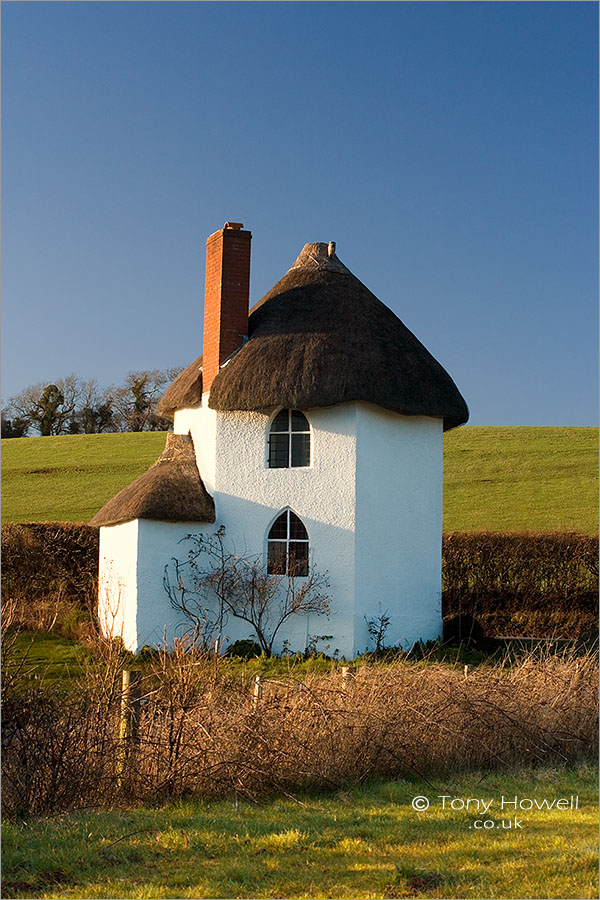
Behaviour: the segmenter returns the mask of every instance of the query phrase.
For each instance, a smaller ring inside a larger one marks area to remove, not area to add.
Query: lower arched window
[[[275,521],[268,532],[268,552],[267,573],[272,574],[298,576],[307,576],[309,563],[309,545],[308,534],[304,525],[298,516],[288,508]]]

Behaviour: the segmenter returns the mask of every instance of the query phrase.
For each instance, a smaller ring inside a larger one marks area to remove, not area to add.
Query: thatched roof
[[[215,522],[215,510],[213,498],[206,491],[197,467],[193,443],[190,435],[168,434],[165,449],[157,461],[144,473],[105,504],[89,523],[96,526],[111,525],[138,518],[172,522]]]
[[[392,311],[374,296],[335,256],[335,244],[307,243],[295,263],[284,276],[250,312],[248,340],[221,370],[211,385],[209,406],[219,410],[267,410],[279,406],[304,409],[352,401],[366,401],[406,415],[421,415],[443,418],[445,430],[460,425],[468,419],[468,408],[451,377]]]
[[[182,372],[171,384],[159,401],[157,411],[160,416],[172,419],[175,410],[198,405],[202,397],[202,354]]]

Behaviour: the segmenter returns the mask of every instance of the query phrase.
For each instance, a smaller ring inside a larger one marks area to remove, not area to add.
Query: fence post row
[[[119,752],[117,778],[119,786],[121,785],[127,762],[132,752],[137,746],[139,742],[139,734],[141,699],[141,683],[142,675],[141,671],[124,669],[122,673],[122,683],[119,740]]]
[[[257,708],[260,700],[262,699],[263,688],[262,683],[262,676],[258,674],[254,678],[253,699],[253,704],[254,708]]]

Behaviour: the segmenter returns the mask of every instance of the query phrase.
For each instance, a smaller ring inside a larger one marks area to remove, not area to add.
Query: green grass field
[[[561,427],[466,427],[451,431],[445,436],[444,531],[552,531],[556,530],[598,533],[598,432],[595,428]],[[129,433],[2,440],[3,505],[1,521],[88,521],[107,500],[146,469],[156,459],[164,447],[165,433]]]
[[[409,898],[590,898],[598,896],[597,772],[582,767],[574,771],[537,770],[513,775],[472,774],[430,784],[419,781],[383,782],[329,795],[276,799],[261,803],[183,801],[164,808],[129,808],[113,811],[89,811],[22,823],[3,823],[3,897],[59,898],[227,898]],[[501,797],[512,800],[578,798],[579,809],[521,810],[516,817],[522,826],[515,828],[513,807],[500,812]],[[494,802],[488,813],[480,815],[474,810],[442,808],[442,794],[464,801],[470,797]],[[417,795],[429,798],[431,805],[425,812],[415,812],[410,802]],[[483,820],[494,821],[494,828],[481,828]]]
[[[451,431],[445,436],[444,459],[444,531],[575,531],[592,534],[598,534],[598,431],[594,428],[572,427],[466,427]]]
[[[165,434],[160,432],[25,438],[2,440],[3,522],[34,521],[88,521],[106,501],[150,466],[161,453],[165,443]]]
[[[86,664],[90,662],[90,657],[81,643],[66,638],[59,634],[42,632],[32,633],[23,631],[13,636],[12,645],[3,662],[3,666],[9,674],[16,671],[22,672],[26,682],[21,685],[21,690],[41,688],[45,690],[68,689],[73,685],[77,689],[78,680],[85,674]],[[6,637],[3,650],[7,652],[7,644],[11,638]]]

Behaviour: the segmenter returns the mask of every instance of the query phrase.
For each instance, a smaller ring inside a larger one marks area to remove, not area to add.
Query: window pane
[[[301,432],[309,431],[309,427],[308,422],[306,418],[302,412],[295,410],[291,412],[292,427],[292,431],[303,431]]]
[[[289,547],[289,574],[297,576],[308,576],[308,542],[290,542]]]
[[[291,464],[293,467],[308,466],[310,463],[310,434],[294,433],[292,436],[292,457]]]
[[[270,529],[268,536],[269,540],[274,539],[281,539],[286,540],[288,536],[287,512],[285,512],[277,518]]]
[[[290,539],[303,540],[308,540],[308,535],[305,527],[297,515],[290,511],[290,533],[289,535]]]
[[[267,574],[286,574],[286,542],[268,541],[268,557]]]
[[[269,441],[269,468],[289,467],[289,434],[271,434]]]
[[[289,410],[285,409],[279,412],[274,419],[272,423],[270,431],[273,432],[284,432],[289,430]]]

